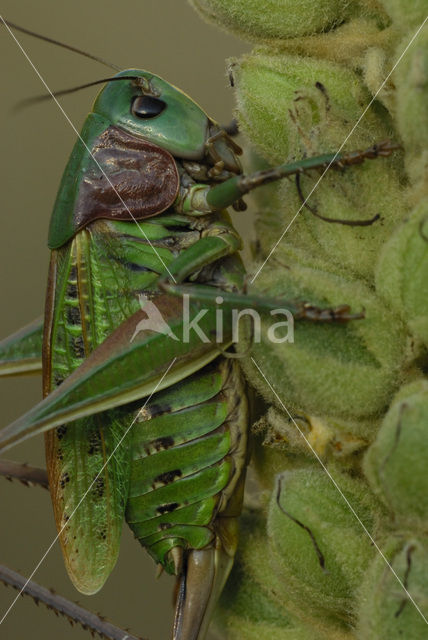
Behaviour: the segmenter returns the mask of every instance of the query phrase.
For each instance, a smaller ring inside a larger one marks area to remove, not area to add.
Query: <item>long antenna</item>
[[[15,105],[19,109],[23,108],[42,102],[65,95],[73,93],[89,87],[110,82],[126,80],[134,80],[138,85],[138,80],[141,80],[140,76],[132,76],[125,75],[121,76],[117,76],[105,78],[94,81],[70,88],[30,97],[22,100]]]
[[[98,62],[117,71],[121,71],[122,69],[116,65],[107,61],[104,59],[79,49],[75,47],[56,40],[29,30],[7,20],[3,21],[11,28],[44,41],[48,42],[55,45],[66,49]]]

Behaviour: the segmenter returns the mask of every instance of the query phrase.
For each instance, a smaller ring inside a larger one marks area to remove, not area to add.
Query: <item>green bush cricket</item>
[[[52,256],[44,326],[43,366],[45,400],[1,433],[3,450],[27,437],[46,431],[48,472],[55,514],[68,570],[76,586],[85,594],[99,590],[115,564],[123,518],[159,564],[180,577],[174,639],[203,640],[212,609],[230,570],[236,546],[236,519],[239,515],[247,460],[248,407],[238,363],[220,354],[233,343],[233,311],[250,307],[266,313],[285,306],[295,318],[313,321],[345,321],[362,316],[351,314],[348,306],[323,310],[306,303],[262,299],[244,293],[244,271],[238,255],[240,240],[224,208],[234,205],[240,209],[241,196],[259,186],[313,168],[335,164],[343,166],[392,152],[389,143],[360,152],[311,158],[246,177],[241,174],[236,143],[189,98],[154,74],[130,68],[110,78],[96,100],[67,165],[54,210],[49,239]],[[41,343],[40,325],[3,344],[4,375],[38,369]],[[141,297],[155,305],[171,333],[137,329],[147,316]],[[185,341],[182,299],[188,302],[188,322],[201,317],[199,325],[206,341],[194,330]],[[217,339],[217,314],[220,292],[223,317],[221,341]]]

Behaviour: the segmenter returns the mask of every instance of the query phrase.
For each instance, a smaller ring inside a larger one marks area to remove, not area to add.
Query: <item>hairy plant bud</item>
[[[375,441],[366,454],[364,465],[366,474],[374,490],[394,514],[395,520],[406,525],[425,528],[428,524],[428,476],[427,472],[428,450],[428,380],[420,379],[401,388],[383,421]]]
[[[410,3],[406,0],[381,0],[384,8],[388,14],[393,20],[395,24],[401,28],[406,27],[419,27],[423,22],[427,14],[427,7],[426,0],[413,0]]]
[[[425,541],[397,533],[383,545],[383,551],[392,568],[388,566],[380,555],[376,555],[369,569],[366,573],[361,589],[360,600],[360,613],[356,636],[360,640],[378,640],[383,637],[392,640],[420,640],[425,637],[427,632],[428,600],[428,549]]]
[[[311,415],[323,415],[351,420],[375,418],[385,410],[403,375],[406,336],[401,319],[388,309],[383,301],[361,282],[333,273],[292,263],[278,275],[279,265],[273,260],[265,265],[256,282],[258,295],[268,295],[279,300],[301,300],[325,307],[350,304],[353,312],[365,311],[365,318],[344,324],[332,323],[322,324],[307,321],[295,322],[293,332],[281,312],[281,303],[276,314],[263,320],[259,340],[255,339],[251,359],[243,360],[244,369],[250,381],[268,401],[276,405],[278,409],[284,411],[284,406],[291,411]],[[257,325],[253,330],[257,335]]]
[[[421,201],[415,208],[406,221],[398,227],[396,231],[386,243],[382,251],[377,268],[376,280],[377,290],[401,316],[408,326],[412,334],[428,347],[428,202]]]
[[[283,581],[277,570],[280,560],[267,537],[262,513],[253,511],[244,515],[242,519],[243,542],[238,552],[237,559],[220,601],[216,623],[222,638],[225,632],[230,640],[294,640],[312,640],[315,634],[311,624],[315,621],[317,632],[317,640],[351,640],[352,636],[343,624],[324,611],[320,615],[306,603],[306,609],[296,605],[290,597],[290,585]]]
[[[374,551],[369,537],[365,535],[360,523],[349,507],[347,499],[369,532],[373,531],[374,524],[373,503],[367,492],[367,486],[343,473],[333,472],[334,479],[346,498],[341,495],[332,480],[321,467],[287,471],[277,476],[277,484],[270,501],[267,528],[272,550],[276,553],[275,575],[287,586],[289,597],[302,607],[333,614],[344,621],[351,622],[353,618],[353,599],[366,569],[373,557]]]
[[[340,149],[346,140],[345,149],[364,149],[371,146],[374,138],[387,138],[390,133],[388,123],[373,107],[365,114],[363,127],[352,128],[369,102],[370,97],[359,76],[341,66],[330,62],[292,56],[259,54],[245,57],[234,69],[238,100],[238,115],[241,126],[264,161],[273,164],[311,155],[318,155]],[[274,244],[273,240],[285,233],[284,239],[276,250],[280,253],[304,245],[315,258],[332,262],[337,268],[371,280],[381,245],[407,212],[400,183],[402,171],[397,156],[364,163],[341,170],[332,167],[325,173],[328,163],[318,171],[309,172],[289,181],[285,180],[260,190],[255,196],[258,217],[261,221],[260,236],[268,252]],[[272,240],[268,249],[267,237]],[[376,197],[372,196],[376,184]],[[272,221],[272,230],[267,229]]]
[[[405,157],[408,176],[413,185],[418,187],[425,199],[428,193],[428,30],[425,25],[394,71],[393,77],[396,88],[396,113],[397,127],[402,139],[406,152]],[[397,59],[405,50],[415,33],[416,29],[412,28],[398,45],[396,55]],[[427,13],[427,5],[424,1],[424,18]],[[405,6],[402,2],[403,14]],[[423,21],[421,17],[419,25]]]
[[[377,431],[379,420],[351,420],[337,419],[326,416],[304,415],[288,415],[271,406],[264,417],[258,424],[257,429],[264,433],[263,452],[267,449],[274,449],[278,452],[286,453],[288,462],[292,454],[296,460],[300,460],[303,456],[313,456],[315,461],[315,453],[323,460],[332,458],[346,465],[351,463],[350,458],[355,458],[356,454],[363,451],[374,438]],[[264,455],[258,451],[254,462],[258,470],[263,474],[263,468],[272,466],[268,464],[258,464],[258,458]],[[281,461],[284,465],[284,456]]]
[[[280,3],[276,0],[268,0],[262,3],[258,0],[191,0],[191,4],[198,10],[207,21],[212,22],[247,39],[257,41],[269,39],[280,39],[315,33],[326,30],[342,22],[347,16],[351,15],[352,7],[346,0],[295,0],[284,0]]]

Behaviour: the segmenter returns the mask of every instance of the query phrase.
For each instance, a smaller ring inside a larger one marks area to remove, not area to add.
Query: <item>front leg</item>
[[[183,201],[183,211],[191,212],[192,207],[196,214],[222,209],[232,205],[238,201],[246,194],[260,186],[291,176],[296,175],[312,170],[327,170],[332,167],[340,169],[361,163],[368,159],[375,159],[381,157],[387,157],[401,147],[387,140],[366,149],[357,151],[326,154],[320,156],[307,158],[288,164],[282,164],[270,169],[248,175],[237,175],[230,178],[221,183],[211,187],[204,185],[192,185]]]
[[[235,254],[241,249],[242,245],[241,238],[226,218],[215,219],[202,233],[202,237],[193,245],[181,252],[179,256],[168,265],[168,271],[163,274],[156,283],[157,287],[162,290],[166,290],[166,284],[171,283],[178,284],[183,282],[191,276],[198,273],[201,269],[213,263],[222,258]]]
[[[234,255],[241,247],[240,237],[225,217],[215,221],[207,227],[202,238],[193,245],[181,253],[173,262],[168,265],[168,272],[164,274],[157,280],[156,285],[161,291],[170,295],[180,297],[186,296],[198,303],[204,303],[211,308],[215,308],[220,296],[224,304],[238,311],[249,308],[261,313],[269,313],[276,310],[286,308],[296,321],[302,319],[314,322],[346,322],[365,317],[363,312],[352,313],[349,305],[344,304],[336,307],[320,307],[304,301],[279,300],[242,292],[244,271],[239,268],[238,287],[233,275],[221,275],[217,287],[207,286],[199,282],[186,282],[191,276],[199,273],[202,268],[228,256]]]

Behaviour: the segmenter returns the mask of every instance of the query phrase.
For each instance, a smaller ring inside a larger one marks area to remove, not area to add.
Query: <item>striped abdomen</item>
[[[156,394],[142,411],[133,429],[132,459],[129,496],[126,511],[126,519],[135,535],[155,559],[171,573],[179,573],[183,552],[189,549],[199,549],[216,545],[216,537],[221,535],[220,518],[233,518],[239,515],[242,497],[240,489],[246,464],[248,409],[243,383],[238,366],[234,361],[221,357],[202,371],[164,391]]]

